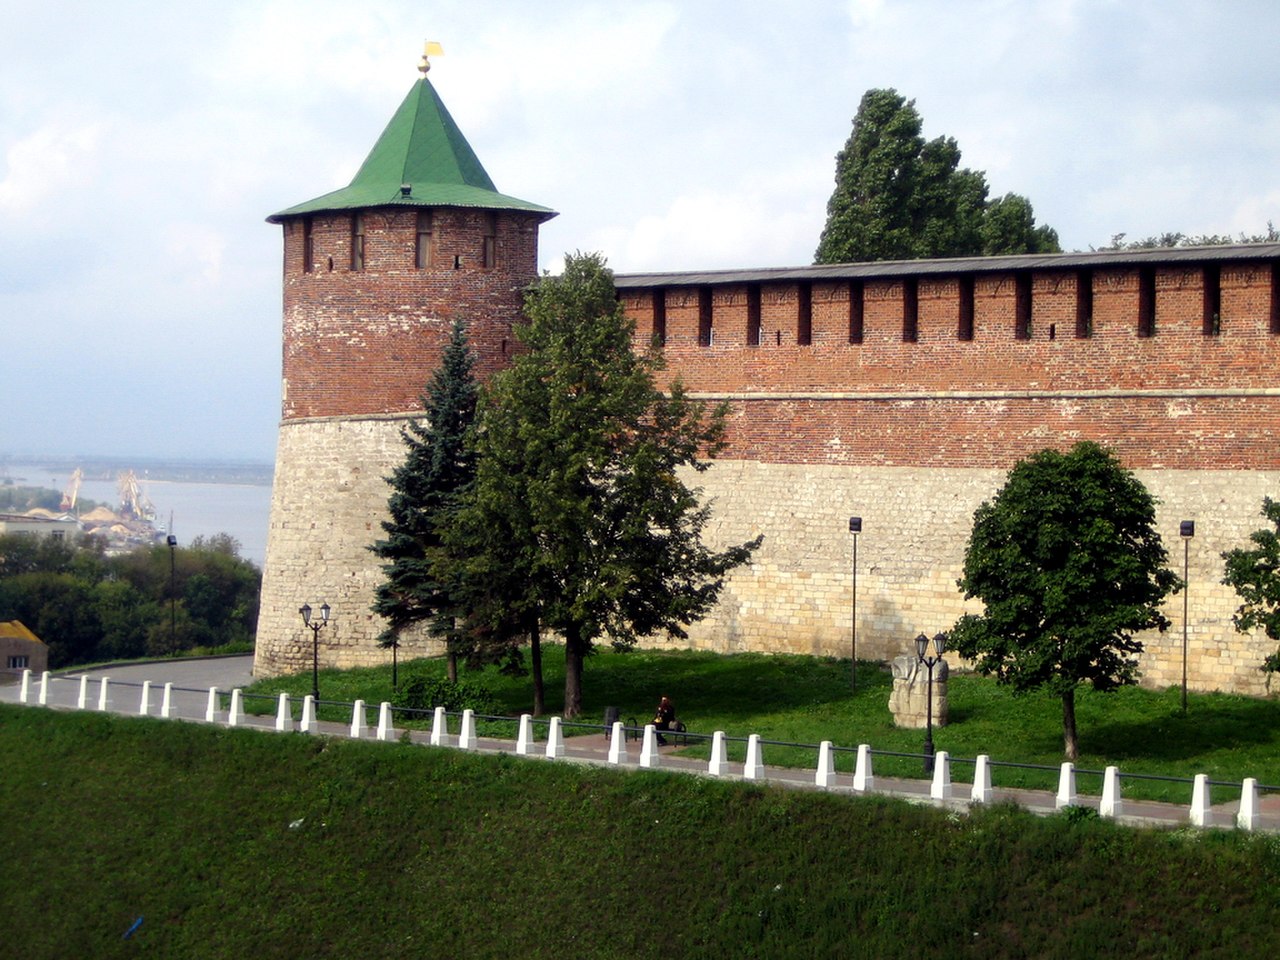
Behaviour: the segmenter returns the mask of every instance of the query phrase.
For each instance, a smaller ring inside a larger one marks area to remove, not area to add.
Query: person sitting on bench
[[[671,731],[676,716],[674,707],[668,696],[662,696],[655,715],[653,722],[657,735],[656,739],[659,745],[666,745],[668,742],[661,731]]]

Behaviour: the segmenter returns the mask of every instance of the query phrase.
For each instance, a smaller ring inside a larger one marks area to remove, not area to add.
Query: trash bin
[[[614,723],[619,721],[620,713],[619,708],[615,706],[607,706],[605,709],[604,720],[604,724],[606,740],[610,739]]]

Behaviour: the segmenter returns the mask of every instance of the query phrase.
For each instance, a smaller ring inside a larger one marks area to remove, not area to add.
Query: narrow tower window
[[[313,271],[314,253],[313,222],[311,217],[305,217],[302,222],[303,237],[302,242],[302,270],[305,274]]]
[[[852,280],[849,285],[849,326],[848,339],[850,344],[859,344],[863,342],[864,330],[864,287],[861,280]]]
[[[698,300],[698,341],[700,346],[707,347],[711,346],[713,342],[713,326],[712,291],[710,287],[703,287],[699,289]]]
[[[746,341],[748,346],[757,348],[760,344],[761,332],[761,287],[757,284],[749,284],[746,291],[747,301],[747,320]]]
[[[352,217],[351,270],[356,271],[363,270],[365,265],[365,226],[363,214],[357,213]]]
[[[970,275],[961,275],[958,279],[958,321],[957,338],[962,341],[972,341],[974,337],[974,304],[975,288],[974,277]]]
[[[797,324],[796,333],[798,345],[807,346],[812,344],[812,289],[811,284],[802,282],[798,285],[797,304]]]
[[[483,249],[482,260],[484,268],[490,269],[496,266],[496,249],[497,215],[490,212],[485,219],[485,232],[483,240]]]
[[[1021,340],[1030,340],[1032,335],[1032,278],[1030,273],[1023,272],[1015,275],[1015,338]]]
[[[667,341],[666,320],[666,291],[662,288],[657,288],[652,292],[653,302],[653,340],[656,346],[665,346]]]
[[[1138,336],[1144,338],[1154,337],[1156,329],[1156,315],[1155,270],[1150,267],[1144,267],[1139,269],[1138,282]]]
[[[417,269],[425,269],[431,266],[431,251],[433,231],[432,210],[420,210],[417,215],[415,261]]]
[[[903,319],[902,338],[904,342],[918,342],[918,282],[916,278],[912,277],[903,279]]]
[[[1220,266],[1216,264],[1206,264],[1203,269],[1203,335],[1208,336],[1218,336],[1221,331],[1221,303]]]
[[[1076,338],[1083,339],[1091,337],[1093,332],[1093,276],[1092,271],[1086,270],[1077,271],[1076,280],[1076,303],[1075,334]]]

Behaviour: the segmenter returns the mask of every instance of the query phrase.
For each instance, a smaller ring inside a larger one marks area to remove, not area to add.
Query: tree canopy
[[[1136,632],[1170,626],[1160,609],[1165,597],[1180,587],[1180,580],[1166,567],[1167,553],[1154,526],[1155,500],[1138,479],[1097,443],[1084,441],[1065,453],[1047,448],[1015,464],[997,495],[977,508],[959,585],[967,598],[979,598],[985,605],[984,614],[962,616],[952,631],[953,649],[975,662],[976,669],[1021,692],[1045,687],[1062,698],[1066,756],[1074,760],[1078,753],[1074,706],[1074,691],[1085,682],[1102,692],[1137,682],[1137,656],[1144,648]]]
[[[815,257],[816,263],[827,263],[1049,252],[1060,251],[1056,230],[1036,225],[1031,202],[1013,193],[988,202],[988,187],[984,173],[960,167],[960,150],[954,138],[940,137],[927,141],[921,136],[922,121],[913,103],[892,89],[871,89],[864,94],[855,117],[852,132],[843,150],[837,155],[835,187],[828,204],[828,216]]]
[[[612,275],[599,255],[568,255],[561,276],[545,276],[525,299],[526,321],[515,331],[524,348],[509,368],[494,377],[483,400],[476,438],[477,472],[455,525],[455,552],[467,555],[464,578],[491,602],[473,604],[472,629],[511,630],[534,623],[559,634],[566,644],[565,716],[580,713],[583,660],[604,639],[623,649],[643,636],[663,631],[679,637],[716,602],[728,570],[747,561],[759,540],[715,552],[700,538],[711,511],[681,477],[682,469],[701,470],[722,443],[726,407],[710,411],[687,397],[678,382],[664,394],[654,383],[661,356],[632,349],[633,326],[617,298]]]
[[[1234,626],[1240,633],[1262,628],[1266,636],[1275,642],[1280,642],[1280,504],[1268,497],[1263,500],[1262,514],[1271,525],[1270,529],[1263,528],[1251,533],[1249,538],[1255,546],[1249,549],[1238,548],[1221,554],[1226,563],[1223,583],[1232,587],[1243,602],[1232,618]],[[1280,672],[1280,648],[1264,658],[1261,668],[1268,672]]]

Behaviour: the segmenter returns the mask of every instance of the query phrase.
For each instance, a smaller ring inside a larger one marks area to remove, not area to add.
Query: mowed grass
[[[601,725],[606,706],[619,706],[623,720],[650,721],[660,695],[669,695],[690,732],[709,736],[718,729],[728,734],[730,759],[743,759],[746,738],[753,733],[766,740],[815,745],[829,739],[837,748],[838,769],[850,773],[857,744],[867,743],[880,752],[921,754],[924,731],[895,728],[887,705],[893,681],[886,667],[860,662],[856,690],[850,686],[850,661],[802,656],[638,650],[627,653],[601,652],[586,661],[583,722]],[[1122,773],[1191,778],[1203,772],[1213,780],[1236,784],[1250,776],[1264,785],[1280,785],[1280,699],[1190,693],[1187,716],[1182,716],[1178,688],[1157,691],[1133,687],[1102,695],[1084,687],[1077,694],[1077,718],[1081,748],[1078,769],[1097,772],[1116,764]],[[986,677],[952,672],[949,683],[949,724],[934,731],[935,746],[963,762],[985,752],[995,763],[994,786],[1057,789],[1057,767],[1063,760],[1061,700],[1044,693],[1017,695]],[[372,705],[394,697],[389,668],[321,672],[322,698],[350,702],[359,697]],[[531,709],[531,681],[488,670],[461,676],[481,682],[495,697],[504,715],[516,716]],[[1190,803],[1190,786],[1124,777],[1125,797]],[[552,716],[563,710],[563,652],[551,645],[544,653],[547,711]],[[764,746],[764,759],[770,765],[814,767],[817,750]],[[261,681],[249,689],[262,695],[285,691],[300,696],[311,690],[310,673]],[[920,758],[878,757],[874,766],[879,775],[923,776]],[[400,665],[399,678],[444,675],[445,662],[433,658]],[[1080,773],[1077,787],[1083,793],[1101,793],[1101,777]],[[1213,787],[1213,803],[1238,798],[1238,787]],[[331,720],[350,720],[349,708],[335,704],[321,710]],[[971,779],[972,765],[957,761],[952,772],[957,781]],[[709,741],[693,740],[686,753],[709,757]],[[1002,763],[1041,764],[1054,769],[1040,771],[998,766]],[[512,724],[479,732],[514,737]],[[568,728],[568,734],[600,734],[598,728]],[[257,709],[274,709],[265,695]]]
[[[1280,955],[1280,840],[1230,831],[1138,831],[1094,819],[1033,817],[1003,806],[957,816],[930,807],[652,772],[631,772],[403,744],[283,735],[143,718],[0,705],[0,805],[9,827],[0,833],[0,902],[6,917],[0,956],[37,960],[68,957],[257,958],[588,958],[862,957],[895,958],[1263,957]]]

